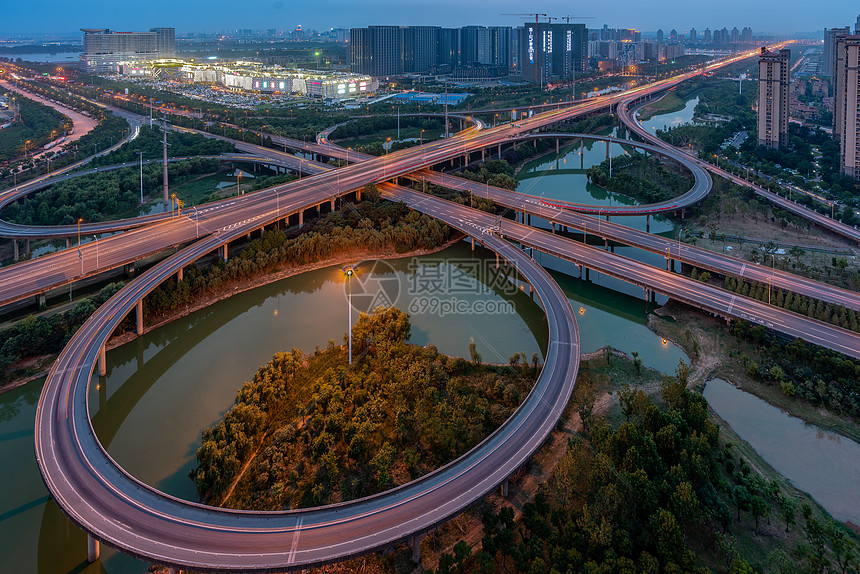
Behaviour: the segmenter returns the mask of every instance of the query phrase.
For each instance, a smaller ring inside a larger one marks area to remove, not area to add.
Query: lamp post
[[[352,365],[352,322],[351,290],[351,276],[356,272],[356,267],[352,265],[345,265],[342,269],[347,277],[348,287],[348,360],[349,364]]]
[[[195,221],[195,231],[196,237],[199,237],[199,222],[197,210],[196,206],[192,206],[193,211],[194,209]]]
[[[143,193],[143,182],[142,163],[142,159],[144,152],[142,151],[137,151],[139,156],[140,176],[140,200],[141,206],[144,202]]]
[[[242,194],[241,193],[240,190],[240,186],[241,170],[237,170],[237,197]]]
[[[82,254],[81,247],[81,240],[80,225],[83,220],[82,218],[79,218],[77,222],[78,230],[78,255],[81,262],[81,276],[84,272],[84,267]]]
[[[171,217],[172,219],[173,215],[174,206],[177,205],[176,202],[176,194],[174,193],[175,194],[171,194]]]
[[[99,251],[98,240],[96,235],[93,235],[93,241],[96,247],[96,269],[100,268],[99,267]]]

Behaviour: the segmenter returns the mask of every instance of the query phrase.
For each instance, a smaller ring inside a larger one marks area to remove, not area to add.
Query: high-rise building
[[[759,58],[758,115],[758,144],[773,148],[785,147],[788,143],[789,103],[789,72],[790,50],[785,49],[775,52],[762,48]]]
[[[739,42],[740,38],[740,33],[737,27],[734,27],[731,32],[731,37],[730,41],[732,44],[736,44]]]
[[[105,28],[97,29],[80,29],[84,32],[83,45],[83,52],[79,58],[87,71],[94,72],[108,71],[121,62],[132,62],[175,57],[175,28],[153,28],[148,32],[115,32]]]
[[[855,22],[855,26],[854,31],[855,35],[860,35],[860,15],[859,13]]]
[[[720,45],[728,45],[730,41],[730,36],[729,32],[727,28],[723,27],[720,32]]]
[[[659,43],[663,43],[664,39],[664,33],[662,29],[658,29],[656,35],[656,42]]]
[[[834,118],[838,116],[838,130],[834,128],[834,133],[840,141],[840,168],[843,174],[860,180],[860,34],[850,36],[838,36],[837,41],[837,64],[835,108]]]
[[[399,26],[371,26],[367,28],[352,28],[350,34],[351,70],[356,73],[365,74],[376,77],[383,77],[397,75],[403,73],[402,48],[402,35]]]
[[[400,44],[402,68],[403,73],[426,73],[437,65],[439,34],[440,28],[429,26],[412,26],[400,28],[401,39]]]
[[[824,36],[823,59],[823,73],[832,78],[835,74],[836,35],[846,35],[850,34],[850,29],[848,26],[841,28],[824,29]]]
[[[689,42],[692,43],[696,43],[697,39],[697,32],[695,28],[691,28],[689,32]]]
[[[554,79],[571,79],[585,70],[587,58],[587,44],[588,32],[584,24],[572,24],[528,23],[523,26],[521,41],[521,52],[522,56],[521,67],[523,80],[541,83]]]
[[[703,43],[708,44],[712,43],[712,33],[710,29],[706,28],[703,35]]]
[[[753,38],[752,29],[749,27],[744,27],[741,33],[741,42],[746,44],[750,44],[753,42]]]

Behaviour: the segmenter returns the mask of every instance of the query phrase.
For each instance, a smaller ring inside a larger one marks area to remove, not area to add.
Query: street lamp
[[[241,193],[240,190],[240,186],[241,170],[237,170],[237,197],[242,194]]]
[[[93,235],[93,241],[96,247],[96,267],[98,270],[99,266],[99,251],[98,240],[96,235]]]
[[[388,144],[386,147],[386,155],[389,153],[391,145],[391,142],[392,138],[388,136],[386,144],[387,143]]]
[[[78,230],[78,255],[81,262],[81,276],[84,272],[84,267],[82,254],[81,247],[81,240],[80,225],[84,219],[79,218],[77,222]]]
[[[141,151],[137,151],[139,156],[140,168],[140,200],[141,206],[144,202],[143,193],[143,183],[142,162],[142,158],[145,152]]]
[[[356,271],[357,266],[351,265],[345,265],[342,269],[347,278],[348,284],[348,311],[349,315],[348,322],[348,361],[351,366],[352,363],[352,321],[351,290],[351,277]]]
[[[194,209],[195,227],[195,234],[198,239],[199,237],[199,220],[196,206],[192,206],[193,211]]]

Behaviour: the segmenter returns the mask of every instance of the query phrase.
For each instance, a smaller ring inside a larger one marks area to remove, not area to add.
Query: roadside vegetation
[[[11,97],[15,97],[15,104],[20,110],[19,119],[12,125],[0,130],[0,162],[4,162],[18,157],[35,150],[59,137],[64,135],[66,127],[70,122],[66,117],[50,107],[5,90],[0,89],[0,95],[4,96],[9,104],[12,105]]]
[[[656,157],[634,152],[612,158],[612,177],[609,176],[609,160],[605,160],[598,165],[588,168],[587,174],[591,182],[610,191],[626,195],[646,204],[670,200],[689,190],[692,185],[692,178],[683,176],[680,167],[669,169]]]

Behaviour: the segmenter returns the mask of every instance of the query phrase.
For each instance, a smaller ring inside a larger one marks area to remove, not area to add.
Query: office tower
[[[850,27],[839,28],[825,29],[824,34],[823,63],[823,73],[831,77],[835,76],[835,71],[836,35],[850,35]]]
[[[789,70],[790,50],[785,49],[775,52],[762,48],[759,59],[758,114],[758,144],[773,148],[785,147],[788,143],[789,95]]]
[[[833,131],[840,141],[840,169],[843,174],[860,180],[860,72],[860,35],[841,36],[837,38],[837,65],[835,109],[838,113],[839,129]]]
[[[367,28],[352,28],[350,34],[351,68],[353,72],[379,77],[398,75],[403,72],[402,49],[402,35],[399,26],[371,26]]]
[[[439,36],[440,28],[429,26],[400,27],[401,70],[405,73],[426,73],[437,65]]]
[[[588,32],[584,24],[572,24],[526,23],[523,27],[521,42],[521,52],[522,56],[521,67],[523,80],[542,83],[555,79],[570,79],[583,72],[587,59],[587,44]]]
[[[696,43],[697,39],[697,32],[695,28],[691,28],[689,34],[689,42],[692,43]]]
[[[664,39],[664,33],[662,29],[658,29],[658,30],[656,34],[656,42],[659,43],[663,43]]]
[[[83,52],[79,58],[87,71],[94,72],[108,71],[121,62],[129,62],[149,60],[164,58],[173,58],[175,54],[175,28],[152,28],[149,32],[114,32],[106,28],[98,29],[80,29],[84,32],[83,45]]]
[[[460,63],[460,35],[461,30],[456,28],[442,28],[439,32],[439,37],[437,63],[441,66],[446,66],[457,67]]]

